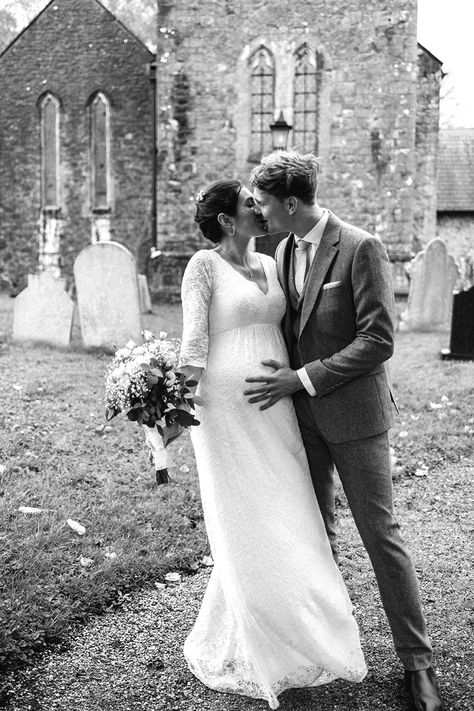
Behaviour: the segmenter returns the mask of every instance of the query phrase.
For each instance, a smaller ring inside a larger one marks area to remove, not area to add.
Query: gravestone
[[[68,346],[70,341],[74,303],[65,290],[65,280],[58,278],[49,272],[45,271],[28,275],[28,283],[26,288],[15,297],[13,315],[13,339],[18,340],[29,340],[39,342],[47,342],[57,346]]]
[[[441,239],[437,238],[429,242],[425,249],[418,253],[411,264],[410,273],[410,286],[407,307],[401,316],[400,330],[427,330],[448,329],[450,323],[452,303],[452,295],[455,284],[459,276],[459,270],[453,257],[447,253],[446,245]]]
[[[140,343],[141,325],[139,293],[135,259],[130,251],[121,244],[111,241],[91,244],[80,252],[74,263],[74,272],[82,337],[84,345],[98,347],[122,347],[130,338]]]
[[[443,349],[441,353],[442,359],[474,360],[474,286],[469,289],[455,294],[453,298],[450,344],[449,349]]]
[[[141,313],[152,313],[152,306],[148,283],[147,278],[145,274],[138,274],[138,283],[140,303],[140,309]]]

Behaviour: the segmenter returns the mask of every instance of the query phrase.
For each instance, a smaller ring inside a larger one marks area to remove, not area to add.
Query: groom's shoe
[[[405,684],[412,703],[412,708],[418,711],[444,711],[445,708],[441,698],[435,674],[432,668],[430,667],[426,669],[413,671],[409,670],[405,670]]]

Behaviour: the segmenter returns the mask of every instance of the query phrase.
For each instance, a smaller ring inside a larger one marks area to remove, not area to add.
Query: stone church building
[[[272,149],[271,124],[281,115],[290,128],[287,147],[314,152],[321,158],[320,202],[339,216],[381,236],[391,255],[396,289],[406,290],[405,261],[436,233],[436,156],[438,136],[440,61],[416,42],[416,0],[313,0],[299,3],[281,0],[158,0],[158,52],[156,57],[97,0],[53,0],[0,56],[0,247],[0,271],[18,289],[38,266],[71,278],[73,260],[82,247],[94,240],[111,238],[127,245],[138,258],[139,270],[148,272],[152,294],[177,298],[181,276],[191,254],[210,243],[201,238],[193,222],[195,195],[211,181],[235,176],[245,181],[262,155]],[[272,254],[278,237],[261,237],[256,248]]]
[[[42,268],[71,278],[73,261],[83,247],[99,239],[112,238],[124,244],[140,257],[142,244],[149,253],[153,183],[154,85],[150,80],[150,67],[155,55],[97,0],[52,0],[46,7],[0,56],[0,85],[3,91],[0,106],[0,273],[16,292],[25,285],[27,274]]]
[[[342,218],[381,236],[392,258],[396,288],[406,289],[404,262],[436,233],[436,150],[438,135],[441,62],[417,42],[416,0],[352,0],[297,2],[265,0],[159,0],[157,76],[158,94],[158,223],[157,246],[161,254],[156,260],[153,289],[157,293],[178,293],[180,275],[192,252],[210,244],[200,238],[193,223],[193,200],[198,191],[216,179],[236,176],[246,181],[254,164],[273,147],[270,126],[280,114],[291,127],[287,146],[316,153],[321,159],[320,202]],[[272,253],[276,239],[260,238],[257,249]]]

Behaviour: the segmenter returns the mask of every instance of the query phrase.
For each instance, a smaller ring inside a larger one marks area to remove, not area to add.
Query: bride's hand
[[[190,366],[183,366],[179,369],[185,376],[187,381],[193,381],[196,383],[192,386],[187,385],[189,390],[192,395],[192,399],[195,405],[202,407],[204,403],[202,399],[199,395],[196,395],[196,390],[198,386],[203,370],[203,368],[196,367]]]

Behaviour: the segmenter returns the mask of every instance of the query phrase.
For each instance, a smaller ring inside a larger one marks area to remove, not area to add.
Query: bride
[[[216,245],[214,249],[198,251],[188,263],[182,282],[183,328],[180,369],[196,380],[196,415],[202,424],[190,431],[198,470],[205,523],[215,564],[195,624],[183,647],[190,671],[211,689],[265,699],[273,710],[279,707],[278,695],[287,688],[316,686],[339,678],[360,682],[367,672],[349,597],[331,550],[317,503],[292,401],[288,396],[264,412],[253,407],[244,395],[246,377],[267,371],[259,362],[272,359],[289,363],[280,325],[285,311],[285,297],[279,285],[275,262],[271,257],[248,250],[249,240],[263,231],[255,215],[252,193],[237,180],[216,182],[197,197],[195,220],[204,236]]]

